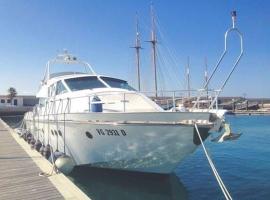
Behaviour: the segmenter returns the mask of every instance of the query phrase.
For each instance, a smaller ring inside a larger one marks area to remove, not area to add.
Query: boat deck
[[[72,185],[67,178],[63,178],[64,174],[56,174],[50,177],[45,177],[39,176],[39,173],[42,172],[42,167],[38,166],[38,163],[46,161],[39,153],[34,151],[29,148],[29,152],[30,151],[36,152],[31,157],[27,151],[20,143],[22,142],[27,143],[22,139],[20,138],[7,127],[4,122],[0,118],[0,199],[25,199],[29,200],[44,199],[88,199],[85,195],[80,193],[79,189]],[[74,190],[76,194],[71,194],[70,191]],[[62,188],[59,185],[62,185],[63,187],[67,187],[66,190]],[[57,181],[61,183],[57,185]],[[71,184],[71,188],[69,191],[70,184]],[[68,190],[69,192],[65,191]]]

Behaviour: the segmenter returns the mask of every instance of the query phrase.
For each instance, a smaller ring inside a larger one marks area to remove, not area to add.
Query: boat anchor
[[[241,133],[233,133],[231,130],[230,125],[229,123],[225,123],[224,125],[224,129],[225,129],[224,133],[215,138],[211,140],[213,142],[217,142],[222,143],[220,142],[229,141],[236,140],[243,134]]]

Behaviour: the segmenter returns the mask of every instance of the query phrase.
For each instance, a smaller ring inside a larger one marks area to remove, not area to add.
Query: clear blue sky
[[[1,70],[0,93],[6,93],[7,87],[14,86],[20,94],[35,94],[37,90],[45,68],[45,63],[63,49],[67,49],[79,57],[90,62],[98,73],[114,76],[128,80],[136,87],[134,55],[134,50],[129,48],[134,43],[135,31],[134,23],[135,13],[139,13],[142,41],[149,40],[149,10],[150,0],[144,0],[60,0],[56,1],[52,0],[2,0],[0,4],[0,64]],[[223,95],[233,95],[242,96],[244,92],[249,97],[270,97],[270,4],[269,0],[206,0],[202,1],[194,0],[153,0],[162,35],[160,39],[159,50],[161,55],[160,59],[164,59],[167,64],[159,63],[159,77],[160,83],[165,84],[167,89],[183,89],[185,84],[183,71],[186,64],[187,56],[190,56],[192,88],[201,88],[203,80],[204,60],[206,55],[208,59],[209,69],[212,69],[223,49],[223,37],[225,31],[231,24],[230,11],[234,9],[238,10],[238,18],[237,25],[244,35],[245,54],[239,66],[226,87]],[[150,49],[148,43],[142,42],[143,48],[142,53],[142,82],[144,90],[151,90],[153,79],[150,61]],[[213,88],[218,84],[230,67],[232,56],[236,56],[239,45],[237,40],[233,34],[229,42],[232,51],[212,85]],[[166,48],[175,54],[177,62],[174,67],[170,66],[171,61]]]

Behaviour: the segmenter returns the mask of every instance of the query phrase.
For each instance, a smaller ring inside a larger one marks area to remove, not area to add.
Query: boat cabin
[[[125,80],[115,78],[96,74],[95,72],[89,63],[80,60],[65,51],[64,53],[59,55],[55,58],[48,61],[43,81],[41,82],[41,86],[36,96],[39,98],[39,106],[49,108],[62,112],[62,108],[68,107],[68,112],[124,112],[150,112],[163,111],[163,109],[150,99],[130,86]],[[50,65],[57,63],[64,64],[77,64],[85,66],[85,72],[72,72],[50,73]],[[93,109],[99,107],[103,109],[95,109]]]
[[[63,101],[65,105],[69,103],[73,105],[69,107],[69,111],[76,112],[85,112],[89,111],[96,112],[133,112],[146,111],[153,112],[162,110],[161,108],[146,96],[138,92],[133,88],[125,80],[104,76],[87,74],[83,73],[66,72],[64,73],[52,74],[49,80],[43,83],[37,95],[41,107],[45,106],[46,102],[55,102],[57,108],[60,105],[59,101]]]

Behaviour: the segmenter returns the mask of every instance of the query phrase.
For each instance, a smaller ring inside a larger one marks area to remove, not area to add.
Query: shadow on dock
[[[187,191],[184,186],[179,180],[179,179],[175,174],[167,175],[151,174],[143,173],[112,170],[88,167],[76,167],[70,175],[70,179],[78,186],[93,200],[127,200],[125,199],[134,200],[175,200],[188,199]]]

